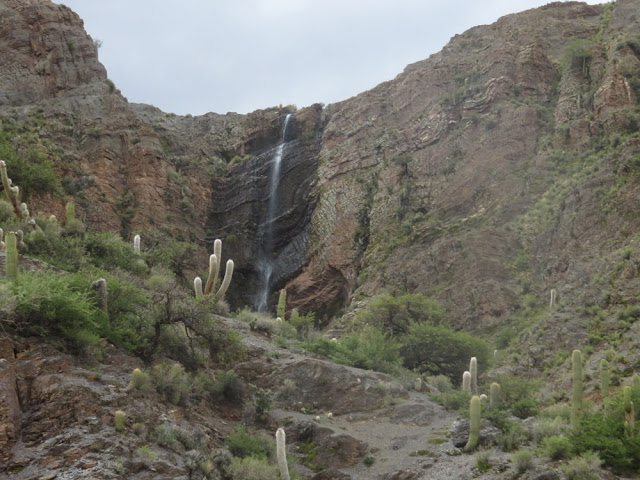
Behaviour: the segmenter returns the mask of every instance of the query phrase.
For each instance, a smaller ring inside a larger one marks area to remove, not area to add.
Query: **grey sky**
[[[155,105],[165,111],[179,114],[233,111],[243,113],[280,104],[304,107],[316,102],[331,103],[349,98],[399,74],[407,64],[421,60],[440,50],[452,36],[476,25],[492,23],[504,15],[544,5],[547,0],[58,0],[77,12],[84,21],[87,33],[103,42],[98,56],[107,69],[109,77],[130,101]]]

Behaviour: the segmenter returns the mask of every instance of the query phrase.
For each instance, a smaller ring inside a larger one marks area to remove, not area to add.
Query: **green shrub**
[[[247,431],[243,425],[238,425],[225,441],[226,446],[233,455],[241,458],[254,457],[260,459],[264,459],[268,458],[270,452],[275,452],[275,441],[268,437],[262,434],[252,434]]]
[[[461,372],[467,370],[470,356],[475,356],[480,367],[487,365],[489,357],[489,349],[484,341],[465,332],[452,330],[443,326],[435,326],[427,324],[412,323],[409,327],[406,334],[400,338],[400,352],[405,367],[427,373],[431,375],[446,375],[456,384],[460,383]]]
[[[91,263],[100,268],[111,269],[116,267],[139,274],[147,274],[148,268],[134,251],[132,244],[126,243],[119,237],[111,233],[106,233],[86,232],[84,238],[84,245]]]
[[[280,475],[277,466],[269,464],[265,459],[252,457],[247,457],[245,458],[234,458],[227,470],[232,480],[245,480],[249,479],[254,480],[280,480]]]
[[[381,332],[373,327],[367,326],[356,332],[349,333],[341,337],[341,344],[342,348],[336,356],[335,360],[342,363],[361,368],[380,371],[390,373],[401,363],[401,359],[398,354],[398,350],[399,346],[396,341],[387,337]]]
[[[596,452],[587,452],[568,461],[568,463],[559,467],[568,480],[597,480],[601,478],[596,471],[601,467],[602,462]]]
[[[106,330],[106,318],[89,299],[87,292],[75,287],[74,276],[69,275],[40,272],[33,273],[25,272],[21,276],[19,281],[11,284],[11,290],[16,299],[15,318],[15,326],[19,332],[29,335],[34,335],[63,338],[73,350],[98,343],[100,335]]]
[[[532,399],[528,398],[524,398],[516,401],[511,407],[512,414],[518,418],[525,419],[537,415],[538,410],[536,401]]]
[[[223,400],[230,403],[240,403],[243,401],[244,393],[243,382],[237,374],[232,370],[216,372],[215,381],[210,390],[211,397],[216,403]]]
[[[521,474],[525,472],[530,469],[533,465],[533,452],[529,449],[520,449],[512,456],[512,460],[515,466],[517,471]]]
[[[462,391],[453,391],[434,395],[435,402],[436,401],[447,409],[450,410],[460,411],[468,408],[469,402],[471,396],[470,392]]]
[[[372,299],[363,311],[359,312],[356,318],[358,322],[375,326],[387,334],[394,335],[406,333],[412,323],[424,323],[434,326],[449,325],[445,310],[435,299],[419,294],[407,294],[397,297],[387,294],[383,294]]]
[[[640,429],[636,428],[635,431],[629,432],[624,427],[625,414],[620,391],[616,396],[607,402],[604,410],[585,413],[582,417],[579,430],[574,432],[571,438],[577,453],[597,452],[604,465],[611,468],[617,473],[640,472]]]
[[[0,133],[0,158],[6,162],[8,174],[14,184],[19,186],[23,201],[27,200],[31,194],[43,195],[48,194],[58,194],[61,190],[61,184],[54,171],[54,162],[50,160],[43,148],[33,145],[18,150],[11,142],[13,135],[3,129]]]
[[[560,460],[568,458],[572,455],[573,447],[571,440],[569,438],[561,436],[551,436],[543,439],[542,446],[542,452],[552,460]]]

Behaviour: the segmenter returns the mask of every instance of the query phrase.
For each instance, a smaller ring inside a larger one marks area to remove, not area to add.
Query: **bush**
[[[615,397],[608,401],[604,410],[583,414],[580,425],[580,429],[571,436],[576,452],[582,454],[592,451],[598,453],[599,457],[607,467],[611,467],[615,473],[640,472],[640,429],[636,428],[633,432],[626,431],[624,425],[625,415],[620,392]]]
[[[134,252],[132,244],[125,243],[122,238],[111,233],[103,233],[87,232],[84,237],[84,244],[91,263],[100,268],[111,269],[117,267],[138,274],[147,274],[148,268],[142,259]]]
[[[0,158],[6,162],[8,175],[20,189],[23,202],[32,194],[58,194],[61,190],[61,185],[54,171],[54,164],[43,149],[32,145],[19,151],[11,142],[13,135],[5,130],[0,132]]]
[[[335,356],[336,361],[356,367],[365,369],[374,370],[390,373],[394,371],[401,363],[401,359],[398,354],[399,345],[392,339],[385,337],[383,333],[373,327],[364,327],[358,331],[344,335],[341,339],[341,348]]]
[[[240,425],[229,435],[225,442],[226,446],[233,455],[241,458],[254,457],[260,459],[267,459],[270,452],[275,452],[275,441],[263,434],[258,434],[254,435],[248,432],[244,426]]]
[[[412,323],[409,327],[406,335],[401,336],[401,342],[400,353],[404,361],[404,366],[408,368],[413,369],[433,375],[446,375],[455,383],[460,384],[462,372],[468,369],[469,358],[474,355],[477,359],[479,367],[486,366],[489,358],[489,349],[484,341],[465,332],[452,330],[443,326],[435,326],[427,324]]]
[[[533,454],[531,450],[527,449],[522,449],[513,454],[512,460],[516,467],[517,471],[521,474],[525,472],[531,468],[533,464]]]
[[[596,471],[601,467],[602,462],[597,453],[591,452],[587,452],[577,457],[572,459],[566,464],[561,466],[560,468],[568,480],[598,480],[600,477]]]
[[[511,410],[514,416],[523,419],[529,418],[537,415],[538,410],[537,407],[537,403],[534,399],[525,398],[517,401],[512,405]]]
[[[373,325],[389,335],[396,335],[406,333],[411,323],[424,323],[434,326],[448,325],[448,320],[445,311],[437,301],[429,297],[419,294],[407,294],[397,297],[387,294],[383,294],[372,299],[364,310],[357,315],[356,320],[365,324]]]
[[[214,383],[210,389],[210,393],[214,401],[218,402],[223,400],[232,403],[238,404],[242,403],[244,395],[243,381],[240,378],[233,370],[216,372]]]
[[[542,445],[542,450],[546,456],[553,460],[560,460],[568,458],[572,455],[573,447],[571,440],[569,438],[561,436],[552,436],[544,438]]]
[[[98,343],[100,336],[106,329],[106,319],[104,314],[95,307],[89,299],[87,292],[75,287],[77,278],[71,275],[53,274],[42,272],[25,272],[20,276],[19,281],[11,284],[10,288],[16,300],[15,315],[15,328],[22,334],[63,338],[69,346],[76,350]]]
[[[245,480],[249,479],[254,480],[280,480],[280,475],[277,466],[269,464],[266,460],[253,457],[248,457],[246,458],[234,458],[227,470],[232,480]]]
[[[459,391],[451,391],[453,392],[443,393],[434,396],[434,399],[440,404],[449,410],[461,411],[462,410],[468,408],[470,399],[471,396],[469,392]]]

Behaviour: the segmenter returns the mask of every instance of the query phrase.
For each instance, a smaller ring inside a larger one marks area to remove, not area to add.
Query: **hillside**
[[[428,410],[438,419],[428,435],[449,429],[456,416],[412,389],[410,376],[423,375],[431,393],[438,393],[434,374],[443,372],[459,383],[462,367],[422,358],[411,364],[407,333],[423,314],[432,328],[446,328],[454,352],[466,331],[495,353],[490,370],[482,364],[484,388],[501,375],[545,383],[534,394],[540,409],[571,405],[571,351],[582,349],[586,374],[585,396],[597,407],[604,403],[597,372],[606,358],[616,385],[629,385],[640,364],[637,342],[640,309],[640,2],[629,0],[594,6],[578,2],[558,2],[510,16],[455,36],[439,53],[409,66],[394,79],[338,104],[272,108],[247,114],[178,116],[147,105],[128,103],[98,60],[98,49],[74,11],[47,0],[0,0],[0,105],[0,154],[44,236],[27,235],[26,270],[41,270],[40,261],[75,275],[68,288],[105,275],[110,288],[122,288],[139,310],[109,310],[110,326],[98,314],[90,341],[61,327],[21,328],[19,313],[4,311],[2,358],[12,365],[1,378],[3,389],[19,380],[0,408],[0,443],[12,451],[1,456],[15,478],[36,478],[34,465],[50,465],[44,454],[30,457],[22,442],[43,439],[72,448],[82,418],[92,418],[88,429],[103,434],[109,412],[128,404],[127,376],[136,365],[149,371],[166,357],[182,363],[193,376],[201,367],[220,376],[232,369],[241,376],[246,400],[262,389],[277,393],[288,372],[301,378],[323,369],[367,367],[393,374],[395,379],[347,370],[349,383],[368,376],[398,390],[377,392],[374,404],[345,410],[329,426],[332,433],[316,433],[312,443],[343,434],[363,420],[352,459],[334,467],[357,479],[373,472],[381,478],[422,478],[418,470],[443,466],[437,477],[468,474],[474,459],[452,456],[448,439],[428,467],[404,457],[367,471],[359,462],[386,447],[370,438],[376,415],[409,425]],[[224,240],[223,261],[234,259],[235,271],[226,298],[232,312],[266,303],[266,313],[275,318],[279,290],[287,289],[286,319],[295,311],[303,316],[295,332],[270,324],[263,335],[228,317],[228,310],[218,304],[214,321],[186,299],[195,274],[204,275],[215,238]],[[318,336],[353,339],[374,324],[376,301],[395,302],[409,301],[381,325],[388,344],[399,341],[403,370],[393,358],[389,365],[354,358]],[[52,440],[47,424],[32,435],[33,417],[57,415],[37,408],[79,386],[88,392],[87,411],[55,425],[60,435]],[[185,420],[206,432],[208,449],[220,449],[243,414],[232,401]],[[317,412],[336,412],[337,398],[313,406],[316,390],[295,395],[296,408],[282,401],[259,428],[274,429],[283,418],[309,426]],[[142,392],[136,410],[154,410],[154,427],[172,416],[187,416],[187,404],[155,406],[159,393]],[[234,336],[236,330],[250,347],[239,358],[225,356]],[[393,435],[412,439],[398,448],[403,456],[420,451],[409,426]],[[73,202],[78,221],[52,227],[49,214],[64,220],[66,203]],[[163,343],[164,328],[181,324],[180,348]],[[0,222],[4,230],[28,228],[2,206]],[[143,236],[143,265],[128,249],[135,233]],[[165,478],[196,474],[176,459]],[[143,312],[167,300],[167,315],[162,321]],[[110,462],[142,444],[123,439]],[[87,382],[86,357],[105,381]],[[219,325],[226,345],[215,353],[213,325]],[[64,340],[51,346],[36,338],[55,331]],[[170,289],[181,292],[176,300],[188,313],[172,311]],[[61,373],[67,376],[60,391],[45,382]],[[186,344],[205,359],[178,358]],[[20,302],[20,287],[4,287],[7,298]],[[149,465],[142,462],[135,478],[149,478]],[[119,478],[113,465],[95,478]],[[396,323],[404,307],[411,312],[406,326]],[[205,404],[201,390],[190,399],[189,406]],[[510,478],[514,470],[490,471],[497,478]],[[350,403],[358,404],[360,392],[345,391]],[[512,398],[514,404],[533,394],[529,390]],[[46,447],[47,456],[71,451]],[[186,444],[175,450],[176,458],[190,449]],[[334,473],[312,478],[343,478]],[[415,300],[424,311],[410,311]],[[618,476],[627,470],[608,466]],[[340,368],[327,359],[352,365]],[[464,352],[463,365],[475,352]],[[398,471],[417,469],[411,477]],[[548,469],[541,461],[536,474]]]

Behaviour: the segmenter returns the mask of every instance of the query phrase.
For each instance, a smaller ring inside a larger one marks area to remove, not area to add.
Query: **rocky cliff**
[[[287,112],[294,114],[285,152],[281,204],[275,223],[275,273],[271,290],[287,287],[291,307],[316,311],[323,319],[381,291],[424,293],[438,298],[452,313],[460,327],[492,327],[502,324],[522,305],[523,294],[532,293],[542,302],[551,287],[557,288],[562,299],[574,305],[598,299],[593,278],[603,267],[595,259],[611,257],[637,233],[638,184],[635,172],[639,54],[638,3],[626,0],[599,7],[567,1],[509,16],[454,37],[442,51],[406,68],[398,77],[356,97],[334,105],[275,108],[244,115],[175,116],[149,106],[128,103],[105,74],[92,41],[74,12],[45,0],[23,2],[3,0],[0,13],[4,26],[0,42],[2,68],[0,109],[3,125],[19,125],[54,158],[67,194],[66,198],[33,197],[36,211],[59,212],[65,199],[74,197],[86,222],[96,228],[119,231],[125,236],[151,228],[200,245],[201,253],[193,257],[191,269],[202,269],[210,243],[218,237],[226,241],[223,254],[237,260],[238,272],[231,297],[234,306],[252,302],[257,283],[256,266],[261,249],[258,227],[264,220],[270,167]]]

